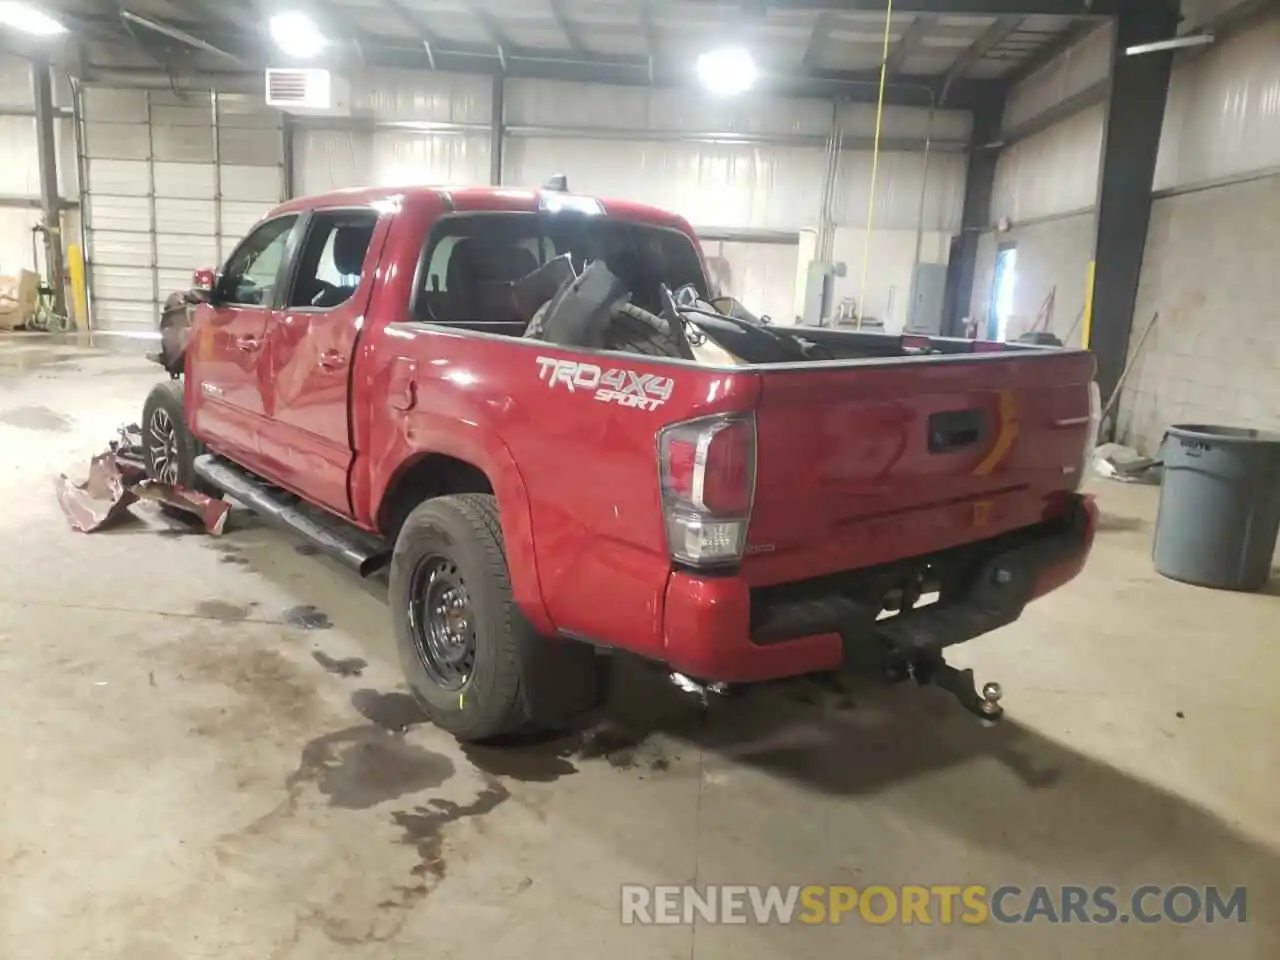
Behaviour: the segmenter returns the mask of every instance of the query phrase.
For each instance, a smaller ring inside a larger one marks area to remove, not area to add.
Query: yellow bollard
[[[67,272],[73,296],[74,310],[72,318],[74,326],[83,329],[88,329],[88,308],[83,251],[79,245],[69,245],[66,250]]]

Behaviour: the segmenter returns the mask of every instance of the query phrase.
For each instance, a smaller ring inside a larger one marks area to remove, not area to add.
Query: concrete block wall
[[[1046,297],[1056,287],[1055,306],[1050,330],[1066,343],[1080,346],[1082,323],[1077,322],[1085,300],[1088,264],[1092,258],[1094,241],[1094,214],[1090,212],[1015,228],[1005,233],[987,233],[980,239],[970,315],[987,319],[993,294],[994,268],[999,244],[1016,243],[1018,254],[1013,316],[1007,328],[1010,340],[1032,326]]]
[[[1280,175],[1254,181],[1157,199],[1153,208],[1130,347],[1132,358],[1141,332],[1156,309],[1161,317],[1137,360],[1121,399],[1118,438],[1148,455],[1157,449],[1167,425],[1178,423],[1211,423],[1280,430],[1280,259]]]

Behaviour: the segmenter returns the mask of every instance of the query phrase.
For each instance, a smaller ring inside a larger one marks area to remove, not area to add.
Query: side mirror
[[[190,293],[192,299],[201,302],[211,302],[218,280],[216,271],[211,268],[203,268],[195,271],[192,278]]]

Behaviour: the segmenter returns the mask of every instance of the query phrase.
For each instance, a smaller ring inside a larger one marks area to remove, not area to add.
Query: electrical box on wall
[[[325,69],[303,68],[268,68],[265,73],[266,105],[290,113],[321,116],[349,116],[351,109],[350,85],[346,80]]]

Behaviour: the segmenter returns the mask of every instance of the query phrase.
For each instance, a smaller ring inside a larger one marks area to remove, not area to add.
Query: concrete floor
[[[709,716],[640,669],[623,672],[606,736],[581,736],[501,751],[463,748],[425,724],[388,732],[418,719],[399,690],[382,589],[302,551],[289,537],[244,520],[223,539],[184,535],[154,516],[106,534],[73,534],[53,498],[52,476],[83,462],[137,414],[156,373],[135,344],[113,350],[0,337],[0,888],[0,958],[196,958],[583,957],[640,958],[1017,957],[1272,957],[1280,955],[1280,805],[1279,594],[1231,595],[1182,586],[1156,577],[1148,561],[1155,492],[1107,483],[1098,489],[1108,519],[1092,564],[1080,581],[1037,605],[1015,626],[971,644],[957,658],[1005,685],[1008,721],[985,729],[938,692],[854,682],[839,690],[804,681],[716,703]],[[915,884],[1249,885],[1248,923],[1212,926],[772,926],[620,927],[620,883]],[[301,630],[300,606],[325,628]]]

